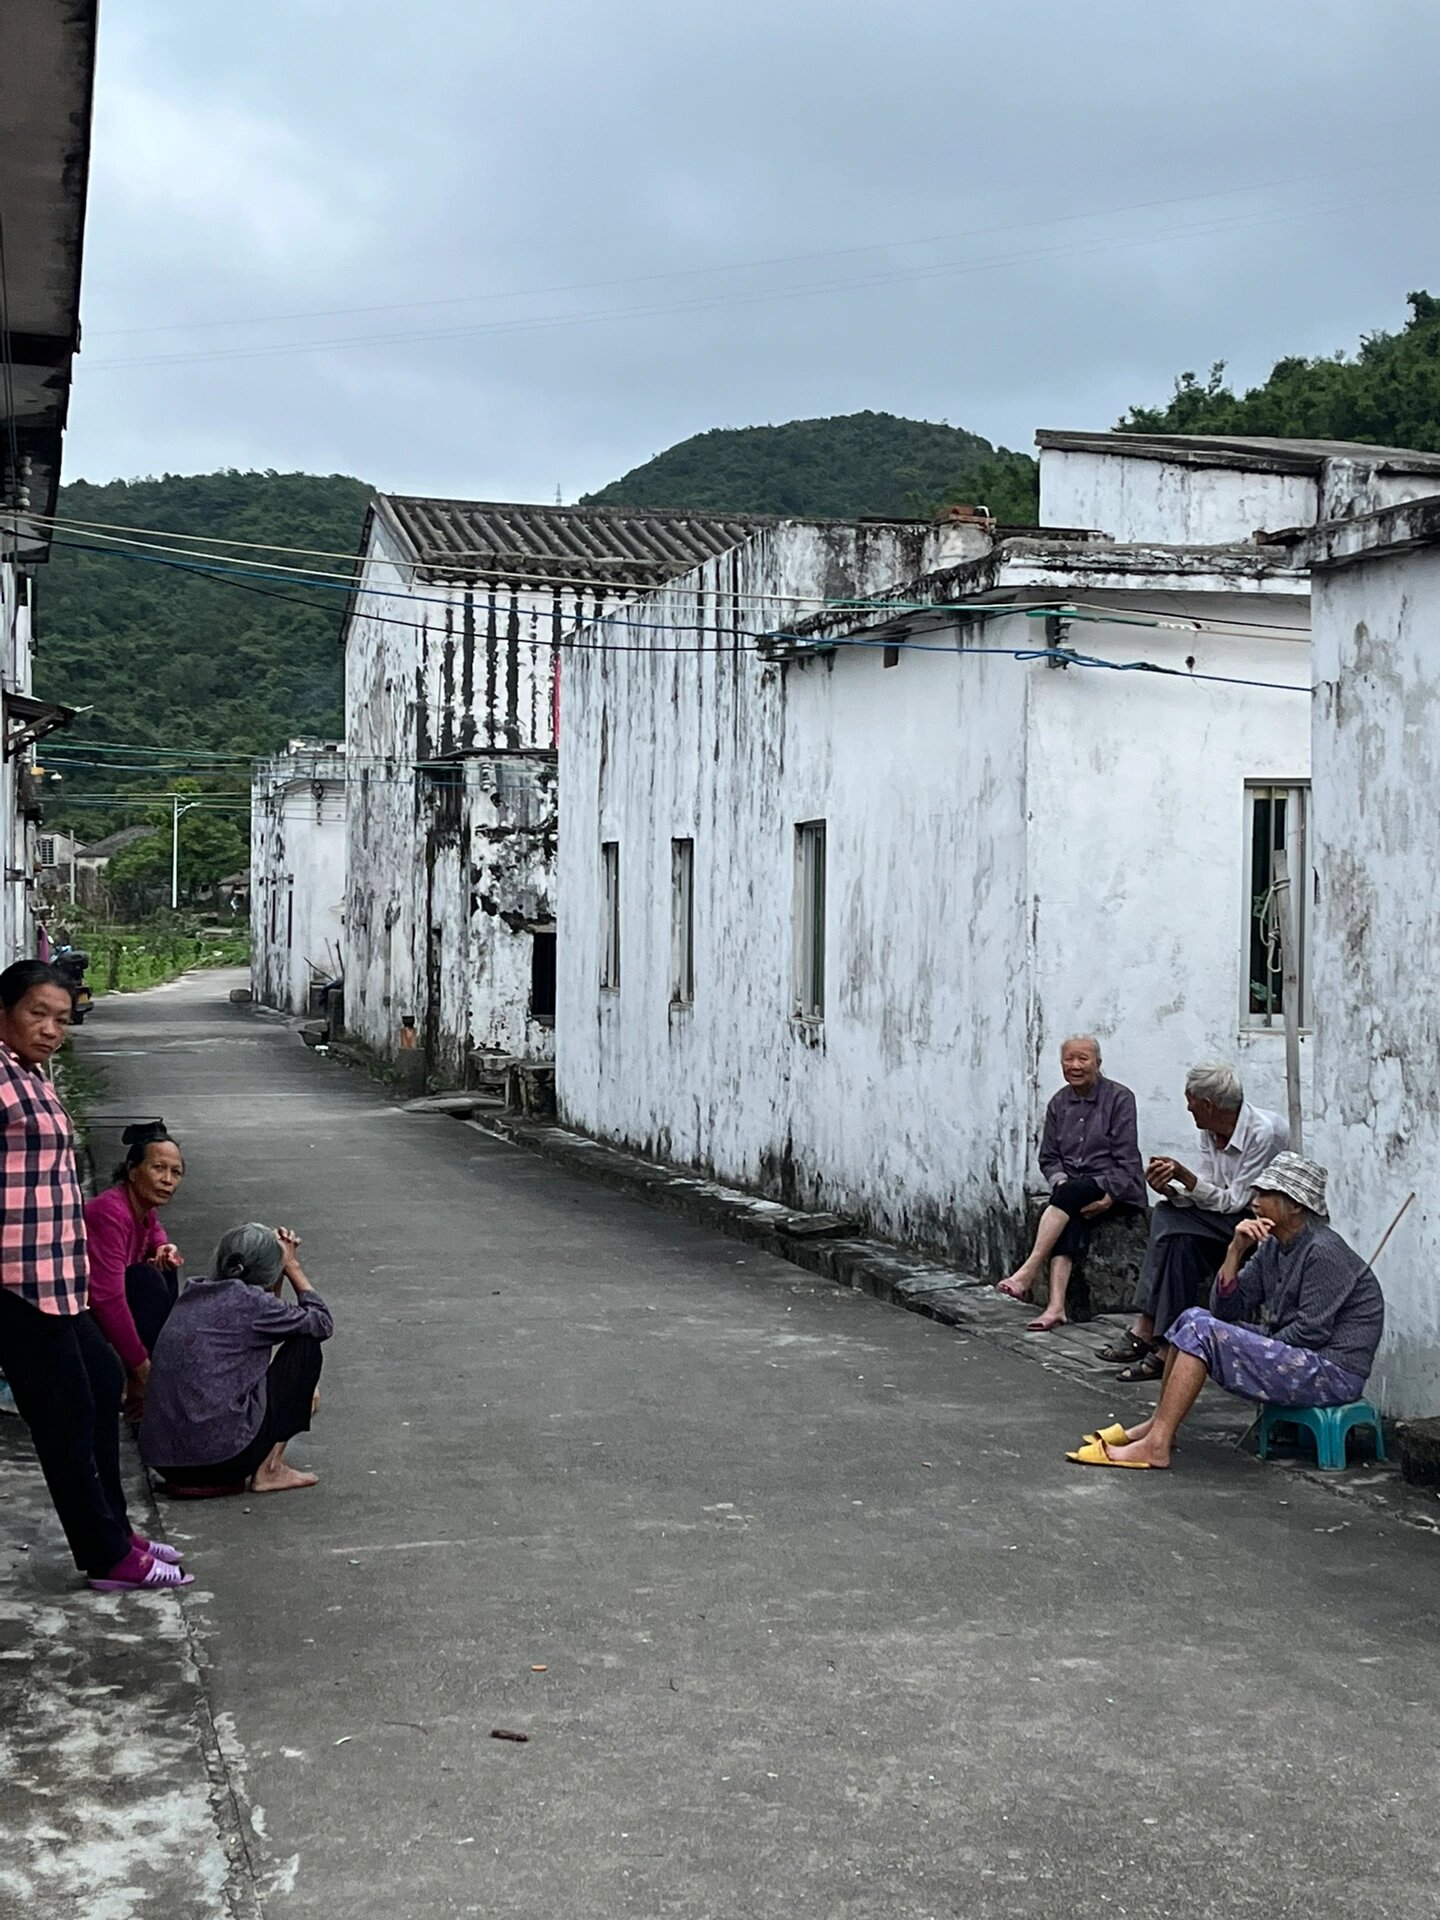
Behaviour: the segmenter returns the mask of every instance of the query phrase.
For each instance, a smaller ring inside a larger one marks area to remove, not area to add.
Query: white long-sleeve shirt
[[[1175,1205],[1222,1213],[1242,1213],[1251,1205],[1255,1179],[1289,1144],[1288,1123],[1283,1117],[1244,1102],[1233,1135],[1223,1147],[1209,1131],[1201,1131],[1195,1187],[1191,1192],[1172,1191],[1170,1198]]]

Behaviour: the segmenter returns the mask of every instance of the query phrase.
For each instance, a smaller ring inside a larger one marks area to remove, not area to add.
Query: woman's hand
[[[122,1410],[127,1421],[138,1424],[143,1416],[146,1392],[152,1364],[148,1358],[137,1367],[127,1371]]]
[[[163,1271],[176,1272],[183,1266],[183,1257],[177,1246],[167,1242],[158,1248],[153,1255],[154,1264]]]
[[[1220,1270],[1219,1281],[1222,1292],[1231,1294],[1237,1284],[1241,1267],[1257,1248],[1271,1237],[1270,1223],[1255,1217],[1239,1221],[1229,1244]]]
[[[1237,1223],[1230,1245],[1230,1250],[1241,1261],[1271,1237],[1272,1229],[1270,1222],[1257,1218],[1246,1218]]]
[[[275,1230],[283,1255],[282,1278],[288,1278],[298,1297],[301,1292],[309,1290],[309,1284],[298,1258],[298,1248],[301,1243],[298,1235],[288,1228],[280,1227]]]

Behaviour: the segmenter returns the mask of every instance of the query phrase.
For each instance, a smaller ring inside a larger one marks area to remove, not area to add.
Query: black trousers
[[[1247,1214],[1211,1212],[1196,1208],[1179,1208],[1164,1200],[1151,1210],[1149,1242],[1139,1281],[1136,1304],[1140,1312],[1152,1318],[1157,1337],[1162,1337],[1180,1314],[1201,1304],[1207,1297],[1236,1226]]]
[[[78,1567],[90,1577],[104,1576],[131,1550],[131,1532],[120,1474],[119,1421],[124,1374],[118,1357],[88,1311],[74,1316],[46,1315],[8,1288],[0,1287],[0,1367],[10,1384],[20,1416],[25,1420],[54,1506]]]
[[[1096,1230],[1136,1211],[1127,1203],[1119,1203],[1091,1221],[1082,1217],[1082,1209],[1104,1197],[1104,1190],[1094,1179],[1082,1176],[1062,1181],[1052,1192],[1048,1204],[1067,1214],[1068,1223],[1054,1249],[1054,1253],[1074,1258],[1083,1254]]]
[[[282,1342],[271,1359],[266,1376],[265,1410],[259,1430],[248,1446],[230,1460],[219,1463],[167,1466],[162,1469],[166,1481],[179,1487],[243,1485],[275,1446],[310,1428],[312,1403],[323,1365],[322,1342],[309,1337],[296,1336]]]
[[[163,1272],[151,1263],[139,1263],[127,1267],[125,1275],[126,1298],[138,1335],[148,1354],[152,1354],[160,1333],[178,1297],[178,1274]]]

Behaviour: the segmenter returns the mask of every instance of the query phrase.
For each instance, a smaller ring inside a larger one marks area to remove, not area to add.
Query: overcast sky
[[[1280,354],[1329,352],[1403,320],[1408,289],[1440,286],[1440,198],[1433,123],[1440,12],[1434,0],[1083,0],[724,0],[405,0],[105,0],[79,359],[66,476],[96,479],[227,466],[350,472],[389,489],[514,499],[573,499],[695,431],[872,408],[952,423],[1024,447],[1037,427],[1108,428],[1131,402],[1163,400],[1177,371],[1225,357],[1238,380],[1260,379]]]

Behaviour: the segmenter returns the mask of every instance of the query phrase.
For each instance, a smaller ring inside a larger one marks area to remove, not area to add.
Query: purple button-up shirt
[[[1101,1076],[1089,1094],[1081,1095],[1067,1084],[1053,1096],[1047,1108],[1039,1156],[1041,1170],[1052,1189],[1064,1179],[1090,1177],[1117,1203],[1146,1206],[1147,1195],[1138,1141],[1136,1100],[1129,1088]]]

